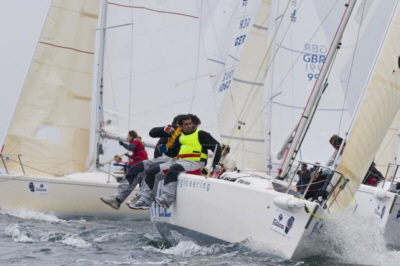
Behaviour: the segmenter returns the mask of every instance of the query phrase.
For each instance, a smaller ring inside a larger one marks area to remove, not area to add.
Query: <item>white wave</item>
[[[73,234],[66,234],[60,242],[66,245],[79,248],[88,248],[92,246],[92,244],[91,243],[86,241],[78,236]]]
[[[33,243],[38,242],[29,236],[27,233],[21,232],[20,227],[18,224],[12,224],[8,226],[7,227],[4,231],[7,236],[11,236],[14,241],[16,242],[29,243]]]
[[[94,239],[93,241],[98,243],[105,242],[106,242],[112,239],[121,239],[121,236],[126,235],[126,233],[111,233],[107,234],[104,234]]]
[[[143,265],[143,262],[134,262],[128,261],[127,262],[111,261],[109,260],[101,261],[86,259],[79,259],[75,262],[80,265]]]
[[[57,218],[53,213],[49,212],[42,212],[23,209],[0,209],[0,214],[5,214],[16,217],[24,219],[28,219],[45,221],[50,222],[65,222],[67,221]]]
[[[148,247],[143,247],[144,250],[150,250],[157,251],[161,253],[173,255],[179,255],[183,257],[191,257],[195,255],[208,255],[215,254],[220,252],[226,248],[226,246],[220,244],[216,244],[209,246],[200,246],[195,243],[191,241],[180,241],[177,245],[167,249],[159,249],[152,247],[146,246]]]
[[[325,232],[322,238],[324,245],[325,255],[335,258],[339,262],[347,264],[383,265],[398,265],[398,261],[400,258],[400,252],[396,252],[390,251],[387,247],[383,234],[379,228],[377,221],[372,217],[363,217],[353,214],[338,214],[333,216],[328,220],[326,221]]]

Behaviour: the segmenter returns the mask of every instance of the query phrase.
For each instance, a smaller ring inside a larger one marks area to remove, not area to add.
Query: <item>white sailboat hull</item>
[[[119,210],[115,210],[102,202],[99,198],[101,196],[108,196],[116,194],[118,183],[115,181],[109,181],[107,175],[99,173],[83,173],[64,177],[49,177],[27,176],[8,174],[0,174],[0,208],[4,210],[20,210],[50,212],[61,218],[78,218],[85,217],[105,219],[144,220],[149,218],[149,212],[141,210],[131,210],[124,203]]]
[[[251,247],[289,259],[306,257],[316,255],[317,251],[314,245],[318,238],[323,223],[317,217],[324,217],[324,210],[316,203],[296,199],[291,195],[281,193],[269,188],[271,181],[254,177],[247,177],[234,182],[185,174],[180,174],[178,181],[177,196],[174,204],[167,211],[156,204],[153,204],[150,212],[152,221],[162,236],[173,244],[181,240],[188,238],[201,244],[224,243],[244,243],[248,242]],[[287,199],[298,207],[287,208]],[[162,190],[162,184],[159,184],[158,193]],[[305,209],[306,205],[310,213],[308,214]],[[293,220],[291,227],[290,225],[289,219]]]
[[[356,203],[358,204],[356,211],[359,214],[365,216],[371,216],[375,217],[379,224],[379,226],[383,232],[387,243],[396,246],[400,246],[400,198],[397,193],[390,192],[386,189],[364,185],[361,185],[355,196]]]

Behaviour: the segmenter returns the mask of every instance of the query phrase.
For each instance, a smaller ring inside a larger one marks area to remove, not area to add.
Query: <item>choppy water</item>
[[[136,221],[78,220],[62,220],[51,214],[35,212],[9,212],[0,210],[0,265],[297,265],[399,265],[400,252],[385,245],[379,231],[372,229],[370,221],[349,219],[345,217],[338,217],[340,224],[336,227],[335,232],[328,232],[325,239],[324,256],[309,258],[301,261],[285,260],[251,249],[246,245],[223,245],[201,246],[189,241],[183,242],[176,246],[171,246],[162,239],[149,221]]]

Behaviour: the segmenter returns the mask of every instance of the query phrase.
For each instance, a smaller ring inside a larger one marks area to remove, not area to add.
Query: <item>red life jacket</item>
[[[148,155],[143,142],[139,139],[135,138],[137,139],[132,140],[130,144],[134,145],[135,147],[136,148],[132,151],[131,160],[129,163],[129,165],[133,165],[139,162],[146,160],[148,160]]]

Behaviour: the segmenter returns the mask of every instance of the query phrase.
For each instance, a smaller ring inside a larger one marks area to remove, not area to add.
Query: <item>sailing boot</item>
[[[154,200],[154,195],[152,191],[149,186],[145,183],[142,189],[141,190],[141,194],[139,199],[133,204],[129,204],[128,207],[132,209],[139,210],[137,209],[145,210],[149,209],[151,204]]]
[[[114,209],[119,210],[121,203],[121,201],[115,196],[111,196],[107,197],[100,197],[100,200]]]
[[[163,193],[160,197],[156,197],[154,200],[162,207],[167,209],[172,205],[175,200],[176,195],[177,183],[176,181],[174,182],[169,183],[163,187]]]

